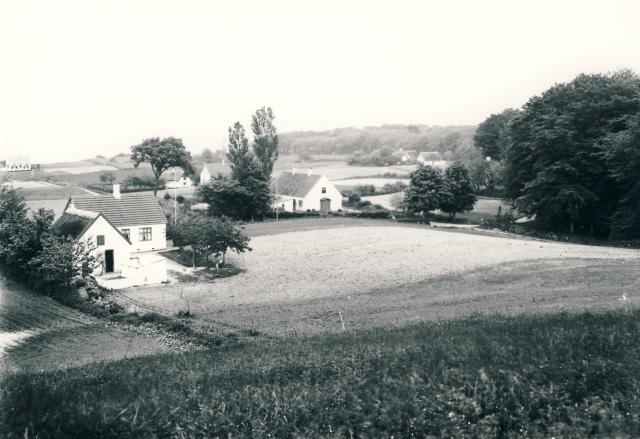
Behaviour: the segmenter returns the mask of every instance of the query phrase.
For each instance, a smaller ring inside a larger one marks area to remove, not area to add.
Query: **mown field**
[[[267,339],[238,348],[132,359],[55,373],[18,375],[5,380],[0,387],[0,429],[6,438],[249,437],[333,437],[578,438],[630,438],[640,436],[640,311],[621,311],[595,314],[472,318],[391,329],[377,329],[332,335]]]

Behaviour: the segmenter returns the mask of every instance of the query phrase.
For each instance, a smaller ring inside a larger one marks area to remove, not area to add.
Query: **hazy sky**
[[[238,119],[248,128],[251,112],[265,104],[275,109],[278,131],[312,130],[391,123],[476,124],[493,112],[518,105],[557,82],[566,82],[581,72],[605,72],[627,67],[640,73],[640,1],[406,1],[228,1],[0,0],[0,157],[27,154],[36,162],[70,160],[124,152],[147,136],[180,136],[190,150],[197,152],[206,146],[215,149],[226,145],[226,128]]]

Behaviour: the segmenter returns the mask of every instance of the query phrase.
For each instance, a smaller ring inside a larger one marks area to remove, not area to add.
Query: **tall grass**
[[[496,437],[640,437],[640,311],[597,314],[474,318],[395,329],[382,329],[306,338],[265,339],[244,347],[134,359],[53,373],[8,377],[0,389],[0,431],[11,437],[98,437]]]

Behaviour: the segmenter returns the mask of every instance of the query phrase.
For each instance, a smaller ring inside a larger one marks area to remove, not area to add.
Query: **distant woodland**
[[[473,160],[480,154],[474,146],[473,138],[476,126],[438,126],[416,125],[384,125],[377,127],[353,128],[344,128],[315,132],[311,131],[297,132],[291,132],[279,134],[280,153],[303,154],[334,154],[353,155],[357,153],[369,153],[380,149],[428,151],[439,151],[446,160],[460,160],[466,163]]]

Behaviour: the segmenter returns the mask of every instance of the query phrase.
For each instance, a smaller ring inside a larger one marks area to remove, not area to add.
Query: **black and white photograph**
[[[640,439],[640,4],[639,0],[0,0],[0,439],[204,438],[456,438]]]

